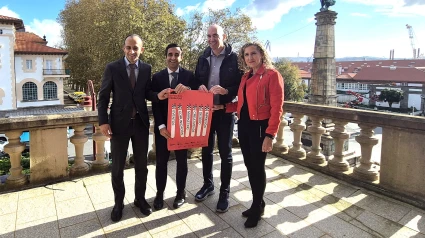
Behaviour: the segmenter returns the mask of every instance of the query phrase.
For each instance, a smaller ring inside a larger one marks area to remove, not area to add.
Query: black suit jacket
[[[159,132],[158,125],[164,124],[167,128],[168,104],[168,99],[152,103],[152,108],[154,116],[155,124],[154,130],[158,133]],[[160,91],[167,88],[170,88],[169,74],[168,74],[167,68],[153,75],[152,80],[152,90],[156,91]],[[194,76],[192,72],[180,67],[179,70],[178,80],[178,84],[180,83],[184,85],[192,88],[196,87]]]
[[[130,122],[133,110],[133,102],[136,107],[140,117],[148,129],[149,127],[149,117],[146,103],[146,99],[154,102],[159,101],[156,92],[152,91],[151,84],[151,65],[138,61],[139,65],[138,67],[139,71],[135,88],[132,88],[126,68],[124,57],[119,60],[112,62],[107,65],[103,75],[101,88],[99,93],[98,110],[99,125],[106,124],[110,124],[111,128],[113,134],[124,134],[128,131],[128,126]],[[109,115],[109,119],[107,111],[111,92],[113,93],[113,99]]]

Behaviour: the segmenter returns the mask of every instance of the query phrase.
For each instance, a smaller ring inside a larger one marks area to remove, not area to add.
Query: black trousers
[[[156,169],[155,173],[156,181],[157,193],[163,193],[165,189],[167,181],[167,168],[170,152],[167,147],[167,140],[160,134],[156,127],[155,130],[156,155]],[[182,150],[176,150],[175,152],[177,164],[176,178],[177,190],[178,193],[184,191],[186,184],[186,180],[188,171],[187,160],[187,149]]]
[[[202,160],[203,172],[204,184],[208,184],[213,185],[213,151],[215,144],[215,135],[217,135],[219,153],[221,160],[221,170],[220,174],[221,182],[220,192],[230,192],[230,183],[232,172],[232,164],[233,160],[232,155],[232,143],[234,123],[235,121],[233,113],[227,113],[223,110],[218,110],[213,112],[211,124],[210,132],[208,140],[208,146],[202,148]]]
[[[137,114],[136,118],[131,120],[126,131],[124,132],[113,132],[111,142],[112,164],[112,169],[111,173],[112,177],[112,184],[114,192],[116,204],[122,204],[125,194],[125,190],[123,178],[123,174],[130,138],[132,142],[135,174],[135,198],[139,200],[145,199],[146,184],[148,172],[147,165],[148,140],[149,136],[149,130]]]
[[[244,160],[248,173],[249,180],[252,190],[253,200],[251,208],[255,209],[258,212],[261,207],[261,202],[262,202],[266,186],[265,160],[268,153],[262,152],[262,146],[265,136],[265,131],[268,125],[268,120],[255,121],[253,120],[248,119],[244,120],[238,120],[238,136],[240,145]]]

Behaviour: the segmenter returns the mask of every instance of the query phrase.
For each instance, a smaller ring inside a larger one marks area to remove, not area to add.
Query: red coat
[[[239,118],[244,99],[243,94],[243,90],[246,84],[246,95],[248,103],[248,112],[251,120],[260,120],[269,119],[268,125],[266,132],[274,137],[276,136],[280,123],[283,111],[284,91],[284,83],[281,75],[276,69],[265,69],[264,64],[256,72],[251,79],[247,80],[252,70],[243,75],[238,91],[238,102],[233,104],[227,104],[226,108],[226,112],[231,112],[236,110]]]

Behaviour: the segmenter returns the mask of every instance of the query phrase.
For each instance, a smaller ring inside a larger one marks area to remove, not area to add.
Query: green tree
[[[237,9],[233,12],[226,8],[227,9],[215,10],[209,9],[208,13],[194,12],[186,24],[184,44],[184,50],[185,50],[183,62],[182,62],[185,67],[193,71],[195,70],[196,64],[198,58],[208,46],[207,39],[207,31],[209,26],[213,24],[217,24],[223,27],[224,32],[227,36],[226,42],[232,45],[233,50],[237,52],[244,43],[256,40],[256,30],[252,23],[251,19],[239,9]]]
[[[68,50],[69,56],[66,60],[67,67],[71,70],[70,80],[79,87],[84,86],[88,80],[92,80],[97,88],[99,88],[102,75],[106,64],[123,56],[122,47],[126,36],[133,33],[138,34],[143,38],[145,51],[141,58],[145,62],[151,64],[154,72],[158,71],[165,66],[164,51],[166,45],[172,42],[183,42],[185,22],[173,13],[174,6],[169,4],[167,0],[73,0],[67,0],[64,9],[60,12],[58,20],[63,27],[63,33],[64,47]]]
[[[379,97],[379,101],[389,102],[388,103],[390,108],[392,108],[392,104],[400,102],[404,98],[403,93],[403,91],[398,89],[390,89],[384,88],[380,93]]]
[[[280,73],[284,79],[284,98],[287,102],[288,100],[295,101],[301,101],[304,97],[307,90],[307,85],[303,83],[298,72],[298,68],[289,61],[283,58],[278,58],[274,64],[275,67]]]

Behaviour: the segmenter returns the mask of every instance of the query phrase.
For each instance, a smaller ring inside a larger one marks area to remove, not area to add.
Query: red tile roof
[[[299,74],[302,79],[307,79],[305,78],[310,79],[311,77],[311,73],[308,72],[304,70],[298,70]]]
[[[24,27],[23,21],[20,19],[6,16],[0,15],[0,23],[13,24],[14,24],[16,29],[19,30],[19,29],[23,29]]]
[[[353,79],[356,81],[380,82],[394,82],[398,83],[400,82],[421,83],[425,83],[425,72],[422,71],[415,68],[393,67],[377,67],[373,68],[371,67],[369,68],[364,68],[355,75]]]
[[[65,55],[69,52],[62,50],[47,46],[47,42],[37,35],[33,33],[27,32],[16,32],[16,37],[14,50],[16,54],[54,54]]]

